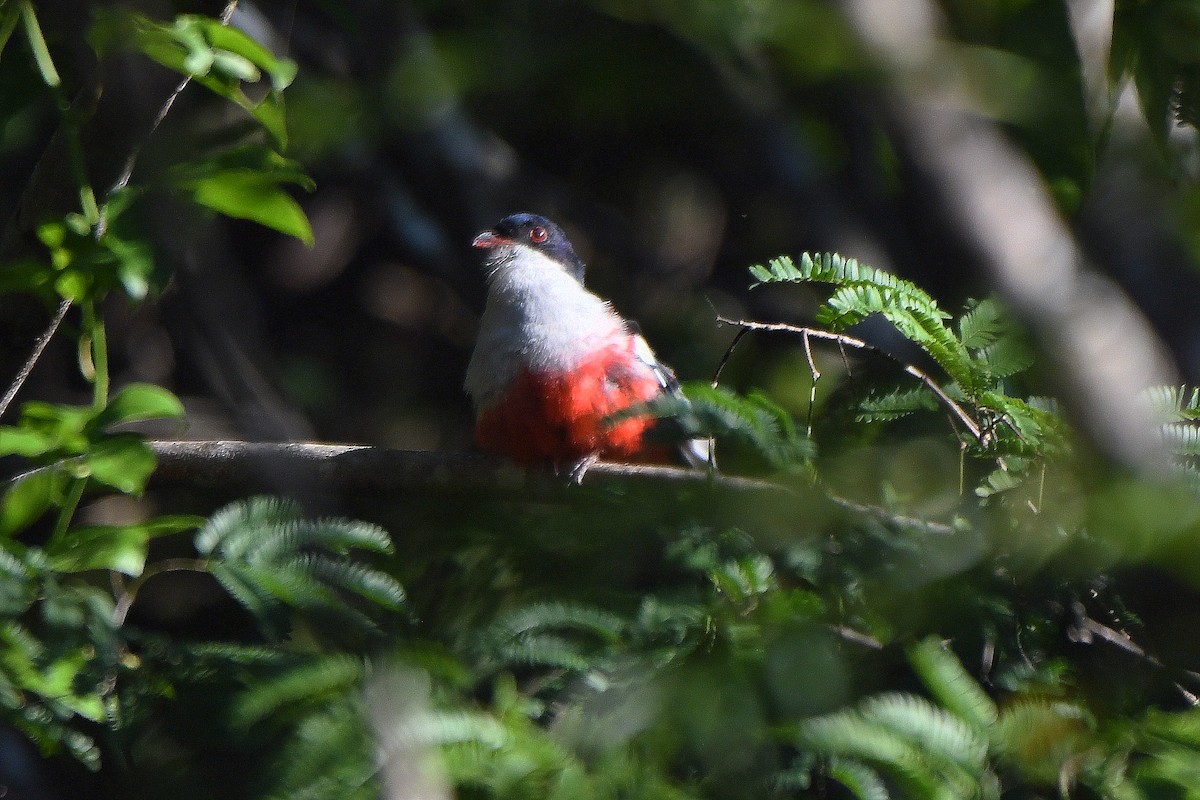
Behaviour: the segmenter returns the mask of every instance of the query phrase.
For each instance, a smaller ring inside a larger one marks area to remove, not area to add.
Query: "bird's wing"
[[[643,336],[635,331],[633,335],[633,353],[636,359],[650,369],[662,390],[667,393],[676,394],[680,393],[680,384],[673,371],[666,365],[659,360]]]
[[[683,398],[683,394],[678,379],[672,370],[658,358],[640,332],[633,331],[633,352],[636,359],[650,369],[664,393]],[[681,438],[677,443],[680,453],[690,466],[697,469],[707,469],[715,466],[714,442],[709,438]]]

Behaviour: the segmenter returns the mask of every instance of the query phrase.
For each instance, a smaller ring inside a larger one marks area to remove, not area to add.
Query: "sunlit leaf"
[[[39,518],[53,505],[61,500],[63,492],[69,479],[63,471],[53,468],[43,468],[20,476],[11,482],[0,500],[0,535],[10,536],[26,528]]]
[[[129,494],[139,494],[156,465],[156,457],[150,447],[137,435],[120,434],[105,438],[95,443],[85,455],[85,462],[91,475],[95,480]]]
[[[300,205],[272,179],[252,172],[230,171],[196,179],[187,186],[196,202],[228,216],[251,220],[300,239],[309,245],[314,242],[311,227]]]
[[[102,429],[118,423],[140,420],[163,418],[181,418],[184,413],[183,406],[175,395],[168,390],[152,384],[137,383],[128,385],[119,391],[110,401],[107,406],[96,418],[96,426]]]
[[[64,572],[75,572],[99,569],[111,569],[133,577],[140,575],[144,569],[149,541],[153,538],[193,529],[204,523],[202,518],[190,516],[163,516],[141,523],[119,526],[88,526],[72,529],[64,536],[50,543],[46,549],[52,568]]]

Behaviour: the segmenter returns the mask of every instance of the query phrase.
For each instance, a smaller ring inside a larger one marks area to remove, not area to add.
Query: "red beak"
[[[490,229],[482,232],[476,236],[472,243],[473,248],[488,249],[503,245],[512,243],[510,239],[499,235]]]

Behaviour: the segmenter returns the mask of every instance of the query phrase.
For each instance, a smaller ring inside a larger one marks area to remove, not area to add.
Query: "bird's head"
[[[557,224],[542,216],[528,213],[517,213],[505,217],[496,226],[477,235],[472,243],[473,247],[490,251],[486,261],[497,267],[497,263],[518,257],[524,247],[537,252],[549,259],[582,284],[584,275],[584,264],[572,247],[565,233]]]

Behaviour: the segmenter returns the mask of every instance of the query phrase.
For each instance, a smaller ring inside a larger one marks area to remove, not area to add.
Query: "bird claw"
[[[582,484],[582,480],[589,469],[600,460],[599,454],[591,454],[584,457],[572,465],[568,473],[569,483],[577,486]]]

